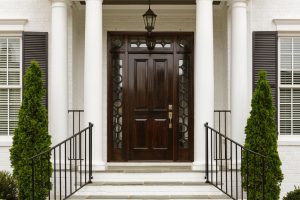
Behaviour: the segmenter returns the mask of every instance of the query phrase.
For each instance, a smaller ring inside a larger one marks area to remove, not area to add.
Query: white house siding
[[[2,170],[11,171],[10,162],[9,154],[9,150],[11,143],[12,142],[0,142],[0,170]]]
[[[296,0],[252,0],[249,2],[250,16],[251,20],[250,27],[250,37],[252,32],[253,31],[276,31],[276,26],[273,22],[273,19],[300,19],[300,2]],[[300,186],[300,171],[299,167],[300,163],[300,138],[288,139],[289,136],[285,136],[279,138],[279,152],[282,163],[282,168],[284,175],[284,180],[282,184],[281,191],[281,197],[285,195],[289,191],[294,189],[294,185]],[[290,140],[294,141],[293,143],[289,142],[284,142],[281,140]],[[250,63],[249,68],[253,67]],[[249,78],[253,75],[250,73]],[[250,72],[253,71],[250,68]]]
[[[32,31],[45,32],[49,32],[50,28],[50,20],[51,2],[46,0],[1,0],[0,13],[0,20],[7,19],[25,19],[29,21],[24,25],[24,31]],[[0,170],[6,170],[11,171],[9,155],[9,149],[11,145],[11,137],[6,137],[0,136]],[[1,35],[5,32],[0,32]]]
[[[281,160],[283,164],[282,166],[282,170],[284,174],[284,180],[282,184],[281,190],[281,196],[287,195],[286,194],[286,192],[293,190],[295,185],[300,187],[300,172],[299,168],[300,164],[300,143],[297,144],[299,145],[289,145],[291,144],[283,145],[279,145],[279,152]]]

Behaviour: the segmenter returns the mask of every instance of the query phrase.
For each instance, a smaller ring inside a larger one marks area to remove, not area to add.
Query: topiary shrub
[[[282,199],[285,200],[300,200],[300,187],[297,188],[296,186],[294,190],[287,193],[287,195]]]
[[[11,200],[17,200],[17,187],[15,179],[12,176],[9,172],[4,171],[0,171],[0,199]]]
[[[13,175],[16,179],[19,193],[19,199],[32,199],[32,171],[31,164],[28,159],[37,154],[50,149],[51,139],[48,133],[48,116],[46,108],[42,103],[42,98],[45,93],[45,89],[43,88],[42,73],[38,63],[33,60],[24,77],[23,101],[19,113],[19,121],[14,133],[12,146],[10,150],[10,158],[13,169]],[[35,170],[35,178],[36,182],[35,187],[35,199],[43,200],[47,197],[51,184],[48,177],[49,170],[48,167],[48,162],[50,162],[50,155],[47,155],[36,161]]]
[[[281,163],[277,149],[277,135],[275,119],[275,108],[272,101],[271,88],[267,80],[266,72],[259,72],[259,80],[253,96],[251,105],[252,109],[250,118],[248,118],[245,130],[246,134],[245,147],[266,156],[265,165],[265,185],[264,189],[265,195],[265,200],[278,200],[280,195],[280,186],[283,179],[283,175],[281,169]],[[251,154],[247,154],[244,150],[243,155],[242,169],[243,185],[246,190],[248,195],[248,199],[263,199],[263,159],[259,159],[259,157],[255,157]],[[247,166],[247,158],[248,160],[248,169]],[[247,177],[247,170],[249,174]]]

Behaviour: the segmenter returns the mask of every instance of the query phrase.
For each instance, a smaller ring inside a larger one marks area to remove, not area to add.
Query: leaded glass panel
[[[113,59],[112,77],[113,99],[113,148],[120,149],[122,148],[123,128],[122,129],[123,121],[123,113],[122,109],[123,99],[123,60],[117,57]]]
[[[178,100],[179,104],[178,113],[179,118],[178,116],[179,121],[178,124],[179,144],[180,147],[185,149],[189,147],[189,108],[188,104],[189,100],[189,70],[188,61],[183,59],[180,59],[178,65]]]

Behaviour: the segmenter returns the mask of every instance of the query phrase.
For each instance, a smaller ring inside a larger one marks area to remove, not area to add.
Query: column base
[[[197,161],[195,162],[193,162],[192,165],[192,171],[205,171],[205,162],[201,162]]]
[[[93,166],[93,171],[106,171],[107,167],[107,163],[105,162],[97,162],[93,161],[93,165],[92,168]]]

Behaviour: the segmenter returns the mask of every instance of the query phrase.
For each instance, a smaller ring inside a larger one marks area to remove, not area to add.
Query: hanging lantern
[[[154,29],[157,15],[151,10],[150,5],[150,0],[149,1],[149,8],[143,16],[145,27],[145,28],[147,31],[149,35]]]

